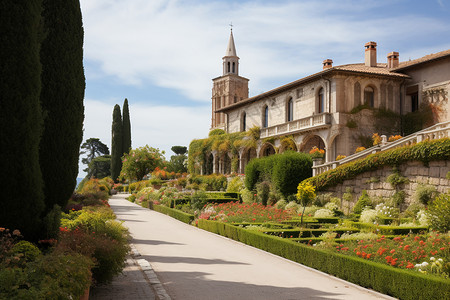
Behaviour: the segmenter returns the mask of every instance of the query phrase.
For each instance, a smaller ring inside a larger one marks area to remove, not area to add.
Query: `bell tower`
[[[224,113],[215,112],[220,109],[248,98],[248,83],[249,79],[239,76],[239,58],[236,53],[235,44],[232,29],[231,30],[228,45],[224,57],[222,58],[223,62],[223,75],[213,79],[212,98],[212,120],[211,129],[221,128],[227,131],[226,124],[226,117]]]

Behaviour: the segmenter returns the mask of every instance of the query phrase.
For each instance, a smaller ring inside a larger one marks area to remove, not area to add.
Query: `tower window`
[[[235,62],[233,62],[232,65],[232,73],[235,73]]]
[[[228,71],[227,71],[229,74],[230,70],[230,62],[227,63]]]
[[[364,90],[364,98],[365,104],[371,106],[369,107],[374,107],[374,89],[371,87],[366,87]]]

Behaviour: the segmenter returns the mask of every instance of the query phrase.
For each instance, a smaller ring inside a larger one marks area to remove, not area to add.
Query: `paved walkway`
[[[124,225],[128,227],[133,238],[132,242],[141,255],[140,259],[144,259],[148,261],[165,289],[172,299],[190,300],[213,299],[350,299],[389,299],[389,297],[360,287],[282,258],[180,222],[170,217],[141,207],[125,200],[126,195],[115,195],[108,201],[119,219],[125,221]],[[119,297],[115,299],[140,299]]]

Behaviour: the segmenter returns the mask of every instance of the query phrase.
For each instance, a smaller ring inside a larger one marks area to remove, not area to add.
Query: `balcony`
[[[315,115],[308,117],[277,125],[261,129],[260,134],[260,138],[274,137],[284,135],[292,134],[313,129],[317,129],[325,127],[329,127],[331,124],[331,113],[323,113],[321,114]]]

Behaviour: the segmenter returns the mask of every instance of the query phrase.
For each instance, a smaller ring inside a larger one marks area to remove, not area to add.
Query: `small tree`
[[[87,154],[87,157],[83,158],[82,159],[82,163],[86,165],[88,167],[82,171],[89,172],[89,165],[93,159],[99,156],[105,155],[109,155],[109,151],[108,147],[99,140],[99,138],[89,138],[91,139],[87,139],[81,146],[81,149],[86,149],[82,151],[81,150],[80,154]]]
[[[109,155],[104,155],[95,158],[89,163],[88,172],[87,178],[94,177],[100,179],[111,176],[111,156]]]
[[[312,203],[316,196],[315,191],[315,187],[310,184],[309,182],[303,181],[298,185],[297,192],[296,196],[299,202],[303,207],[303,210],[301,216],[301,227],[303,223],[303,218],[306,206]]]
[[[171,147],[171,150],[177,155],[183,155],[187,153],[187,147],[185,146],[175,146]]]
[[[130,151],[132,146],[131,135],[131,125],[129,111],[128,101],[126,98],[124,101],[122,113],[123,115],[122,119],[123,125],[123,138],[122,143],[123,145],[122,150],[124,154],[129,152]]]
[[[123,142],[123,130],[122,119],[121,115],[120,106],[116,104],[114,108],[113,114],[112,129],[112,134],[111,157],[111,176],[114,181],[116,181],[120,173],[122,166],[123,145],[122,140]]]
[[[120,175],[120,179],[124,179],[130,181],[136,180],[140,180],[147,174],[153,171],[157,167],[159,167],[163,165],[164,158],[162,153],[157,149],[147,146],[131,150],[130,153],[124,155],[122,165],[122,169]]]

